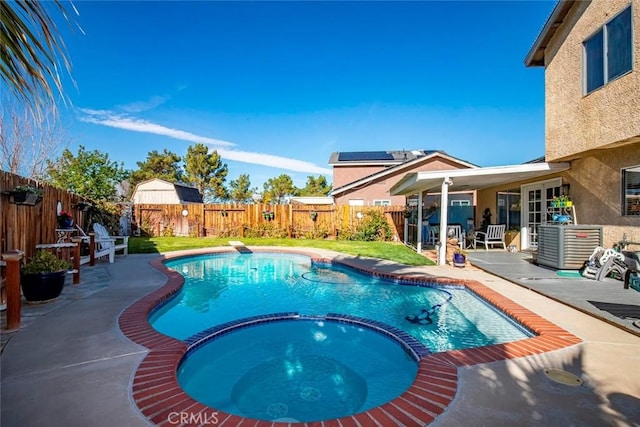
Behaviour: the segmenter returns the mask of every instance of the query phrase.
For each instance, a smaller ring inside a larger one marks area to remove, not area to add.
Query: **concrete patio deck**
[[[8,341],[2,352],[0,424],[10,426],[35,426],[54,425],[77,426],[150,425],[133,402],[131,394],[133,374],[149,350],[125,338],[118,326],[118,316],[131,304],[164,284],[168,278],[148,264],[156,255],[130,255],[125,258],[118,257],[114,264],[100,264],[92,268],[84,267],[80,286],[67,285],[58,306],[25,307],[23,328]],[[582,343],[543,354],[458,368],[458,388],[453,401],[431,425],[444,426],[475,425],[523,425],[640,426],[640,337],[548,298],[540,293],[545,290],[523,287],[475,267],[461,269],[450,267],[405,267],[392,263],[358,259],[362,266],[404,274],[423,274],[476,280],[581,338]],[[551,381],[544,373],[545,368],[565,369],[583,379],[584,384],[578,388]],[[489,256],[483,266],[503,264],[505,272],[514,261],[507,257],[503,263]],[[304,249],[330,259],[339,254],[313,249]],[[584,301],[618,302],[584,294]],[[549,288],[574,279],[548,279]],[[523,270],[521,277],[536,277]],[[478,265],[482,265],[482,254],[478,254]],[[637,292],[626,289],[626,297]],[[518,268],[513,267],[513,275],[519,275]],[[163,425],[177,425],[168,420]]]

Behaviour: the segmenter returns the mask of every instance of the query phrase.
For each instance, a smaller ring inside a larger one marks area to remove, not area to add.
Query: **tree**
[[[332,186],[328,184],[325,176],[321,175],[316,178],[312,176],[307,176],[307,181],[305,187],[299,190],[298,195],[303,196],[308,196],[312,197],[317,196],[326,196],[332,191]]]
[[[286,196],[296,196],[297,190],[293,184],[292,178],[289,175],[283,174],[275,178],[271,178],[266,182],[264,184],[264,189],[263,198],[273,201],[276,204],[282,204]]]
[[[228,198],[228,193],[224,185],[228,172],[228,168],[226,164],[222,162],[220,157],[216,150],[209,152],[209,149],[203,144],[198,143],[193,146],[189,146],[185,158],[185,171],[184,180],[197,188],[206,200],[223,200]]]
[[[249,203],[253,201],[253,194],[257,192],[257,188],[250,188],[251,184],[248,174],[241,174],[237,180],[232,180],[229,185],[230,191],[229,198],[233,201],[237,203]]]
[[[37,117],[24,108],[16,105],[11,101],[3,97],[1,104],[0,119],[0,167],[4,170],[19,175],[34,179],[43,179],[47,170],[47,161],[57,155],[68,143],[68,138],[66,132],[52,110],[42,110],[42,114]]]
[[[115,197],[117,185],[128,176],[128,172],[124,169],[123,164],[110,160],[108,154],[96,150],[88,151],[81,144],[75,157],[70,150],[65,149],[60,158],[54,162],[48,161],[48,169],[49,181],[56,186],[69,190],[79,195],[94,200],[111,200]]]
[[[69,74],[71,67],[63,40],[53,20],[46,11],[52,4],[69,23],[69,15],[62,1],[44,2],[37,0],[22,0],[20,1],[0,1],[0,8],[0,77],[6,84],[13,95],[39,112],[40,108],[54,104],[53,86],[63,96],[63,89],[59,72],[61,63]]]
[[[156,178],[162,179],[171,182],[177,182],[181,181],[183,172],[180,165],[181,157],[165,148],[162,153],[158,153],[158,151],[154,150],[148,153],[146,161],[142,162],[137,162],[138,169],[132,172],[130,178],[130,183],[132,190],[140,182],[151,179]]]

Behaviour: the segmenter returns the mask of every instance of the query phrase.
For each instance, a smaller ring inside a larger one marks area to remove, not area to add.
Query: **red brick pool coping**
[[[447,408],[457,392],[457,369],[461,367],[528,356],[552,351],[580,343],[581,339],[523,307],[477,281],[452,279],[419,274],[403,275],[377,271],[365,268],[356,261],[320,258],[316,254],[299,251],[279,251],[290,254],[295,253],[309,256],[315,261],[342,264],[386,279],[464,286],[483,298],[538,335],[527,339],[501,344],[432,354],[422,358],[419,363],[418,374],[412,385],[400,396],[385,404],[361,413],[337,419],[318,422],[296,423],[260,421],[226,413],[198,402],[184,392],[177,381],[177,367],[187,350],[187,346],[184,342],[161,334],[151,327],[148,317],[153,308],[179,291],[184,282],[182,275],[164,266],[165,259],[210,253],[236,252],[233,248],[215,248],[204,252],[200,250],[186,251],[153,259],[150,264],[168,276],[167,284],[142,298],[127,308],[119,317],[120,330],[131,340],[147,348],[149,352],[138,368],[133,379],[132,398],[144,416],[154,424],[162,426],[191,425],[242,426],[264,427],[268,426],[351,427],[378,425],[424,426],[430,423]],[[251,251],[280,252],[273,249],[252,248]]]

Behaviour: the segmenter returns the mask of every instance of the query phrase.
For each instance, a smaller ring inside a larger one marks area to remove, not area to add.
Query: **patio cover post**
[[[422,203],[423,191],[420,191],[418,200],[417,221],[417,245],[416,243],[417,252],[420,253],[422,252],[422,212],[423,208]]]
[[[448,177],[444,177],[441,187],[440,227],[438,247],[437,254],[438,258],[437,263],[439,265],[446,265],[446,257],[448,222],[447,223],[448,211],[448,186],[454,182]]]

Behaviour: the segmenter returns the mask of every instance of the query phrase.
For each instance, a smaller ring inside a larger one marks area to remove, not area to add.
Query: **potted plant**
[[[59,297],[64,286],[65,277],[67,270],[71,268],[71,263],[67,261],[60,259],[51,252],[44,250],[39,250],[35,254],[21,269],[20,275],[22,291],[26,300],[30,302],[42,302],[51,300]]]
[[[13,190],[9,191],[10,198],[10,202],[15,204],[30,205],[35,205],[39,203],[42,199],[42,190],[31,185],[22,185],[20,186],[16,186]]]
[[[467,253],[463,249],[457,248],[454,250],[453,257],[453,262],[454,266],[459,267],[464,267],[466,264],[466,257]]]
[[[73,219],[72,215],[67,212],[63,210],[61,211],[60,211],[57,217],[57,220],[60,228],[69,229],[67,228],[72,228],[73,224]]]
[[[274,219],[274,213],[270,211],[263,211],[263,217],[264,219],[269,221]]]

